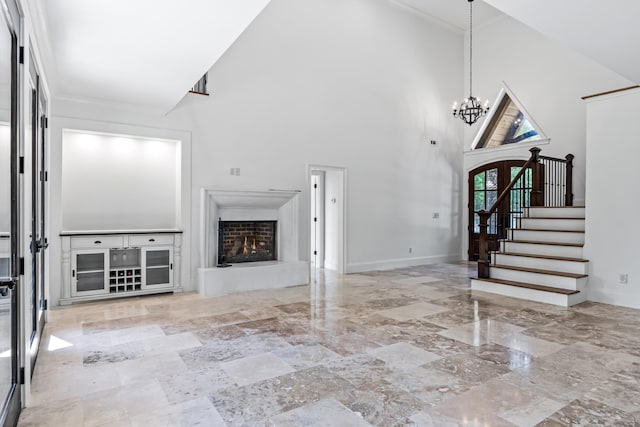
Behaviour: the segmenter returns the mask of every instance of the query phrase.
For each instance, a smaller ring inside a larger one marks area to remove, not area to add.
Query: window
[[[547,139],[526,113],[524,109],[517,101],[507,90],[503,90],[498,98],[497,107],[492,109],[479,135],[474,143],[473,149],[486,148],[493,148],[511,144]]]

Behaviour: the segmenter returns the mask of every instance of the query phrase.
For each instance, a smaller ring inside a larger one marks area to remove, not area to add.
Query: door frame
[[[340,274],[346,274],[348,268],[347,259],[347,204],[347,168],[343,167],[322,165],[307,165],[307,189],[311,189],[312,181],[312,175],[323,172],[325,177],[325,200],[327,195],[327,189],[326,180],[328,176],[337,181],[336,187],[342,195],[338,196],[341,200],[331,200],[332,203],[338,204],[338,209],[335,210],[335,220],[338,230],[336,236],[336,241],[333,249],[327,245],[325,238],[324,253],[324,263],[326,268],[327,253],[331,250],[338,252],[335,255],[336,260],[335,271]],[[312,225],[310,220],[311,216],[311,193],[308,202],[309,209],[307,233],[308,242],[307,247],[307,254],[311,254],[310,236]],[[325,226],[327,221],[327,205],[325,202]],[[326,237],[326,226],[324,230]]]
[[[313,262],[315,268],[324,268],[324,259],[325,233],[324,229],[325,213],[325,199],[324,195],[325,175],[325,171],[313,170],[311,174],[312,185],[310,187],[311,196],[310,197],[311,204],[310,221],[311,230],[310,237],[310,248],[309,257],[315,258]],[[314,176],[317,178],[315,184],[313,181]],[[315,240],[315,245],[313,244]]]
[[[0,402],[3,406],[0,415],[0,423],[3,427],[16,425],[22,407],[22,392],[21,383],[25,380],[21,376],[22,350],[21,345],[20,302],[22,298],[21,288],[24,277],[20,267],[21,243],[21,193],[19,159],[20,155],[19,126],[20,103],[19,98],[19,29],[20,17],[16,3],[12,1],[0,0],[0,26],[4,20],[11,35],[11,46],[10,121],[10,153],[11,158],[10,163],[10,209],[11,213],[10,228],[10,245],[11,249],[10,262],[10,275],[14,283],[14,288],[11,292],[11,373],[12,382],[5,402]]]
[[[31,124],[30,173],[30,187],[31,197],[30,210],[31,234],[29,250],[31,263],[31,292],[28,305],[30,309],[28,314],[31,324],[26,338],[28,347],[30,362],[30,376],[32,378],[39,350],[39,346],[45,322],[47,308],[45,290],[46,272],[48,271],[46,251],[47,247],[46,228],[45,224],[47,219],[45,202],[47,177],[46,164],[46,140],[47,120],[46,115],[47,99],[43,89],[39,69],[34,55],[30,48],[29,57],[28,83],[31,93],[24,95],[31,98],[30,120]]]
[[[498,169],[497,188],[497,193],[496,197],[498,197],[510,183],[511,179],[510,171],[512,167],[524,166],[527,160],[517,159],[503,159],[505,160],[493,161],[476,167],[468,172],[467,178],[468,182],[468,245],[467,256],[469,261],[476,261],[474,247],[475,249],[474,241],[477,240],[474,226],[475,202],[474,197],[475,187],[473,177],[479,173],[492,169]],[[504,209],[499,209],[496,213],[498,220],[497,228],[506,227],[505,217],[509,213],[505,213]],[[497,243],[500,238],[499,234],[489,234],[490,239],[489,246],[489,251],[497,250]],[[510,194],[507,194],[506,198],[502,206],[509,206]]]

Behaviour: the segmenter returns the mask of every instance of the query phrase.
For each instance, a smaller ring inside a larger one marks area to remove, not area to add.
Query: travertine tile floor
[[[592,303],[566,309],[469,291],[469,279],[474,267],[461,262],[345,276],[316,276],[313,285],[208,298],[194,294],[155,296],[76,306],[52,311],[35,372],[31,406],[23,411],[19,426],[338,426],[541,426],[640,425],[640,311]]]

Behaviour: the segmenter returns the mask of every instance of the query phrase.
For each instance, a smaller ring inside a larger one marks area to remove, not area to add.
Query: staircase
[[[568,307],[586,301],[586,292],[588,261],[583,258],[585,207],[568,206],[564,207],[526,207],[518,228],[507,229],[507,238],[500,241],[500,251],[492,252],[488,278],[472,279],[472,289],[518,298]]]

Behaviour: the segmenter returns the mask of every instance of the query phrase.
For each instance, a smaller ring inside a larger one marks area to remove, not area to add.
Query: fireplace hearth
[[[218,264],[223,265],[227,264],[266,261],[272,261],[277,260],[276,233],[277,221],[224,221],[220,220],[218,224]]]

